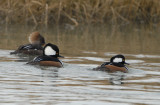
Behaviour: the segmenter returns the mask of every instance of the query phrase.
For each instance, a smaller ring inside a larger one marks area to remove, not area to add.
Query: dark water
[[[44,105],[105,105],[142,105],[159,105],[160,101],[160,47],[159,49],[160,41],[160,35],[158,34],[160,31],[158,28],[134,27],[133,26],[121,27],[91,26],[93,27],[82,26],[74,29],[68,28],[63,29],[55,27],[50,27],[47,29],[43,28],[25,27],[26,26],[18,27],[14,26],[7,29],[1,26],[0,35],[1,40],[0,44],[0,104],[11,105],[27,105],[31,104]],[[27,38],[30,33],[36,30],[40,31],[47,41],[59,45],[61,55],[65,56],[65,58],[61,59],[64,63],[64,68],[45,67],[25,65],[27,61],[32,58],[25,56],[9,55],[9,53],[18,47],[18,45],[29,43]],[[92,68],[96,67],[102,63],[109,60],[110,57],[120,53],[125,55],[128,63],[130,63],[129,67],[129,73],[109,73],[101,71],[93,71]]]

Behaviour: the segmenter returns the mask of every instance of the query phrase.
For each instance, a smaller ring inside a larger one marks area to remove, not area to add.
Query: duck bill
[[[58,57],[64,58],[64,56],[59,55]]]
[[[125,62],[124,64],[130,65],[130,64]]]

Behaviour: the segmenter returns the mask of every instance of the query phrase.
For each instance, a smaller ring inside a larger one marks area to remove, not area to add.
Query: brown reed
[[[21,24],[36,24],[34,25],[43,24],[47,25],[49,24],[53,25],[54,24],[71,24],[77,26],[80,24],[104,23],[109,24],[126,24],[130,23],[135,24],[159,24],[160,22],[160,1],[158,0],[0,0],[0,24],[16,24],[14,23]]]

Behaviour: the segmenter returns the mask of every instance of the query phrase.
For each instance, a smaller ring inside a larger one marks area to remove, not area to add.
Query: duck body
[[[43,51],[43,47],[41,45],[35,44],[25,44],[27,45],[23,45],[19,46],[19,48],[13,52],[9,53],[12,54],[21,54],[34,55],[42,55],[43,53],[42,49]]]
[[[48,43],[43,49],[43,55],[41,56],[36,57],[31,61],[26,64],[29,64],[33,65],[37,64],[41,66],[50,66],[59,67],[63,67],[63,66],[62,62],[57,58],[59,57],[63,57],[59,55],[59,48],[57,46],[50,43]]]
[[[29,39],[30,44],[22,45],[19,46],[18,49],[13,52],[9,53],[12,54],[20,54],[35,55],[42,55],[43,53],[43,47],[42,47],[45,43],[44,37],[39,34],[41,33],[37,32],[34,32],[30,34]]]
[[[113,56],[110,60],[110,62],[106,62],[104,63],[100,66],[99,66],[93,70],[98,70],[110,72],[117,72],[118,71],[126,73],[128,72],[128,68],[124,65],[127,64],[129,64],[125,62],[125,57],[124,56],[119,54],[120,55]]]
[[[62,67],[63,64],[62,63],[58,58],[49,56],[39,56],[35,58],[34,57],[33,61],[27,63],[27,64],[36,65],[37,64],[43,66],[49,66]]]

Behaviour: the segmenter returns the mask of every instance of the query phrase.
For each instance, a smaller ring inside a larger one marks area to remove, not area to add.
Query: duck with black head
[[[43,52],[43,45],[45,44],[45,40],[43,36],[38,32],[32,32],[29,37],[29,40],[30,44],[20,45],[17,50],[14,50],[16,51],[9,53],[12,54],[20,54],[35,55],[41,55]]]
[[[48,43],[48,45],[47,43],[43,49],[43,55],[41,56],[36,57],[31,61],[26,64],[36,65],[37,64],[43,66],[50,66],[59,67],[63,67],[63,63],[57,58],[60,57],[64,57],[59,54],[59,50],[58,46],[54,45],[55,44]]]
[[[102,64],[103,65],[96,67],[98,68],[94,68],[94,70],[100,70],[110,72],[117,72],[118,71],[126,73],[128,72],[128,69],[125,64],[129,65],[129,64],[125,62],[125,57],[122,55],[121,54],[113,56],[110,60],[110,62],[106,62]]]

